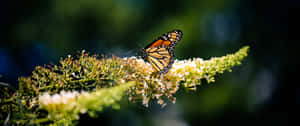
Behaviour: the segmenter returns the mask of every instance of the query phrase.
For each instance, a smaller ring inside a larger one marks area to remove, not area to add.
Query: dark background
[[[194,92],[183,93],[179,92],[177,96],[177,103],[169,105],[162,109],[158,105],[152,104],[149,109],[138,105],[126,105],[119,111],[111,110],[101,113],[99,118],[91,120],[83,115],[80,124],[92,122],[109,125],[157,125],[161,126],[228,125],[290,125],[290,111],[294,109],[293,102],[299,103],[297,84],[290,79],[298,79],[291,76],[298,73],[295,68],[298,63],[296,57],[299,47],[297,43],[288,39],[288,13],[297,9],[300,5],[294,0],[275,0],[271,1],[249,0],[192,0],[188,1],[178,0],[167,1],[151,0],[81,0],[74,1],[68,0],[11,0],[0,2],[1,23],[0,54],[0,81],[17,86],[17,77],[30,75],[35,66],[52,63],[57,64],[60,57],[65,57],[70,54],[74,56],[76,52],[84,49],[93,54],[114,54],[118,56],[136,56],[139,49],[148,44],[162,34],[175,29],[183,30],[183,38],[177,46],[175,52],[177,59],[185,59],[196,57],[207,59],[233,53],[243,46],[250,45],[250,53],[241,66],[235,67],[231,73],[227,72],[217,76],[215,83],[211,84],[204,83]]]

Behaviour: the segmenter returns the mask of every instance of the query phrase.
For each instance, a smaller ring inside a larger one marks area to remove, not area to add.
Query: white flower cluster
[[[126,57],[122,59],[127,60],[134,60],[138,63],[134,65],[137,65],[137,68],[143,68],[143,70],[144,72],[149,74],[149,75],[154,71],[153,68],[150,63],[143,61],[145,60],[139,57],[132,56],[130,57]]]
[[[143,98],[143,104],[147,107],[150,99],[157,99],[159,104],[163,106],[166,103],[162,100],[167,98],[167,99],[175,104],[176,99],[174,95],[178,90],[181,85],[186,88],[190,90],[196,90],[197,86],[201,84],[201,80],[205,79],[208,83],[215,82],[215,75],[227,71],[231,72],[231,67],[241,64],[240,62],[247,54],[249,47],[245,46],[234,54],[229,54],[225,56],[219,57],[214,57],[208,60],[204,60],[201,58],[194,58],[186,60],[175,60],[170,71],[166,74],[159,74],[153,69],[152,65],[146,62],[139,57],[133,57],[123,58],[129,62],[130,64],[136,71],[127,76],[132,78],[137,81],[137,85],[133,94],[128,98],[131,100],[139,99]]]
[[[62,91],[58,94],[50,95],[49,93],[45,93],[39,96],[39,100],[40,107],[44,108],[48,110],[54,110],[52,111],[63,109],[69,108],[70,109],[76,104],[76,100],[79,95],[79,93],[75,91],[71,92]]]
[[[172,74],[181,78],[182,77],[186,77],[186,75],[192,74],[196,73],[196,74],[201,72],[202,69],[204,69],[204,67],[197,67],[197,64],[204,64],[205,61],[201,58],[192,58],[194,59],[182,60],[175,60],[173,65],[168,74]],[[144,68],[144,72],[150,73],[149,74],[149,75],[154,71],[153,68],[150,63],[146,62],[142,59],[134,56],[130,57],[126,57],[122,59],[127,60],[133,60],[137,61],[137,67],[141,67]]]
[[[203,59],[199,58],[193,58],[195,59],[190,60],[192,59],[184,60],[175,60],[175,61],[169,74],[173,74],[171,75],[176,76],[180,78],[185,79],[185,77],[187,77],[191,74],[193,74],[200,75],[204,67],[199,67],[199,65],[204,63],[205,61]]]

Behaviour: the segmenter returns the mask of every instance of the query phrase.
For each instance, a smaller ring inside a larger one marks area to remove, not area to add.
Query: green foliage
[[[88,56],[88,54],[83,51],[79,57],[79,59],[75,59],[69,56],[65,59],[60,59],[60,66],[54,65],[52,66],[48,65],[45,67],[37,66],[33,72],[32,76],[28,78],[21,77],[19,80],[21,84],[20,89],[21,93],[28,95],[26,91],[21,89],[26,89],[30,91],[35,91],[32,95],[36,95],[40,92],[50,91],[51,94],[57,93],[63,90],[67,91],[72,90],[84,90],[89,91],[95,88],[111,87],[117,84],[115,83],[119,78],[117,73],[121,64],[117,62],[116,57],[111,58],[106,60],[104,57],[102,60],[97,59],[96,56]]]
[[[201,79],[205,79],[209,83],[216,81],[214,76],[219,73],[226,71],[230,72],[232,67],[241,64],[241,60],[246,57],[249,47],[245,46],[234,54],[230,54],[222,57],[214,58],[207,60],[197,58],[180,61],[176,59],[170,72],[164,75],[160,75],[155,72],[150,64],[137,57],[121,58],[113,56],[109,58],[103,56],[99,60],[96,55],[90,56],[86,53],[83,50],[78,57],[74,58],[70,56],[60,60],[59,65],[53,65],[37,66],[30,77],[19,77],[19,90],[7,92],[8,89],[1,89],[1,93],[6,92],[1,98],[1,111],[0,116],[1,120],[5,119],[8,121],[1,121],[0,123],[7,124],[40,124],[65,125],[73,125],[79,118],[79,114],[87,113],[92,117],[94,117],[106,107],[110,106],[116,109],[120,108],[118,103],[124,94],[128,95],[128,100],[134,102],[142,102],[147,108],[150,100],[156,99],[158,104],[165,106],[167,101],[175,102],[177,97],[174,96],[179,89],[179,87],[183,87],[189,90],[196,90],[196,86],[201,84]]]
[[[80,93],[75,91],[73,92],[60,92],[60,94],[56,94],[51,96],[47,93],[44,94],[40,96],[39,97],[40,108],[43,109],[47,110],[49,113],[48,119],[54,121],[53,125],[70,125],[73,123],[72,121],[79,119],[79,114],[83,114],[87,113],[92,117],[94,117],[98,114],[95,112],[101,112],[104,108],[105,107],[111,106],[115,109],[119,109],[121,107],[117,103],[118,100],[119,102],[127,89],[135,84],[134,82],[128,82],[130,83],[122,84],[122,85],[110,88],[106,88],[98,89],[94,91],[90,92],[82,92]]]

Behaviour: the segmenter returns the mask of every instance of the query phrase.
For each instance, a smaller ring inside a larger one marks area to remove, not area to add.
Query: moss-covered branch
[[[0,100],[1,108],[0,119],[5,120],[9,116],[8,121],[1,121],[0,123],[13,124],[23,124],[28,123],[32,124],[45,123],[71,125],[73,121],[78,119],[80,113],[87,113],[91,116],[94,116],[96,112],[102,111],[104,107],[112,106],[114,108],[119,108],[117,102],[122,98],[123,94],[127,95],[129,101],[136,102],[142,102],[147,107],[150,100],[156,99],[158,104],[165,106],[167,100],[175,103],[176,99],[174,95],[178,90],[180,86],[190,90],[196,90],[196,86],[201,84],[201,79],[205,79],[209,83],[216,81],[214,76],[225,71],[231,71],[232,66],[240,65],[242,60],[246,57],[249,47],[245,46],[235,53],[220,57],[213,58],[206,60],[199,58],[184,60],[175,60],[172,69],[165,75],[159,75],[154,72],[151,65],[142,59],[137,57],[121,58],[113,56],[109,58],[103,56],[100,59],[96,56],[89,56],[87,52],[82,51],[78,57],[74,58],[70,56],[60,60],[59,65],[53,65],[37,66],[30,77],[19,77],[19,88],[16,92],[5,88],[1,89],[1,92],[6,92],[4,97],[2,95]]]

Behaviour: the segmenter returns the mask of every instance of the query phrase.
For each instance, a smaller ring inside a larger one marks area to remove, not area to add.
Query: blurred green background
[[[57,64],[60,57],[65,57],[70,54],[73,56],[83,49],[92,54],[104,54],[109,55],[113,54],[121,57],[138,55],[138,50],[142,48],[164,33],[177,29],[183,30],[183,38],[176,47],[175,53],[177,59],[185,59],[196,57],[207,59],[233,53],[245,45],[250,45],[250,53],[241,66],[235,67],[231,73],[227,72],[216,77],[216,83],[210,84],[204,83],[194,92],[185,93],[181,90],[177,96],[177,103],[168,105],[162,109],[157,104],[151,104],[149,108],[138,105],[123,105],[121,111],[109,110],[100,114],[100,118],[92,119],[83,114],[79,124],[94,123],[98,125],[106,125],[119,126],[123,125],[136,126],[159,126],[234,125],[288,125],[290,116],[288,109],[292,101],[287,93],[295,89],[292,85],[286,85],[289,78],[288,73],[296,73],[296,69],[286,69],[290,66],[295,66],[297,62],[288,62],[289,58],[297,55],[299,47],[287,39],[288,9],[297,8],[296,0],[276,0],[270,1],[248,0],[175,0],[169,1],[149,0],[27,0],[0,1],[1,11],[0,67],[1,81],[17,86],[17,77],[22,76],[29,76],[35,66],[52,63]],[[299,104],[299,98],[295,99]]]

